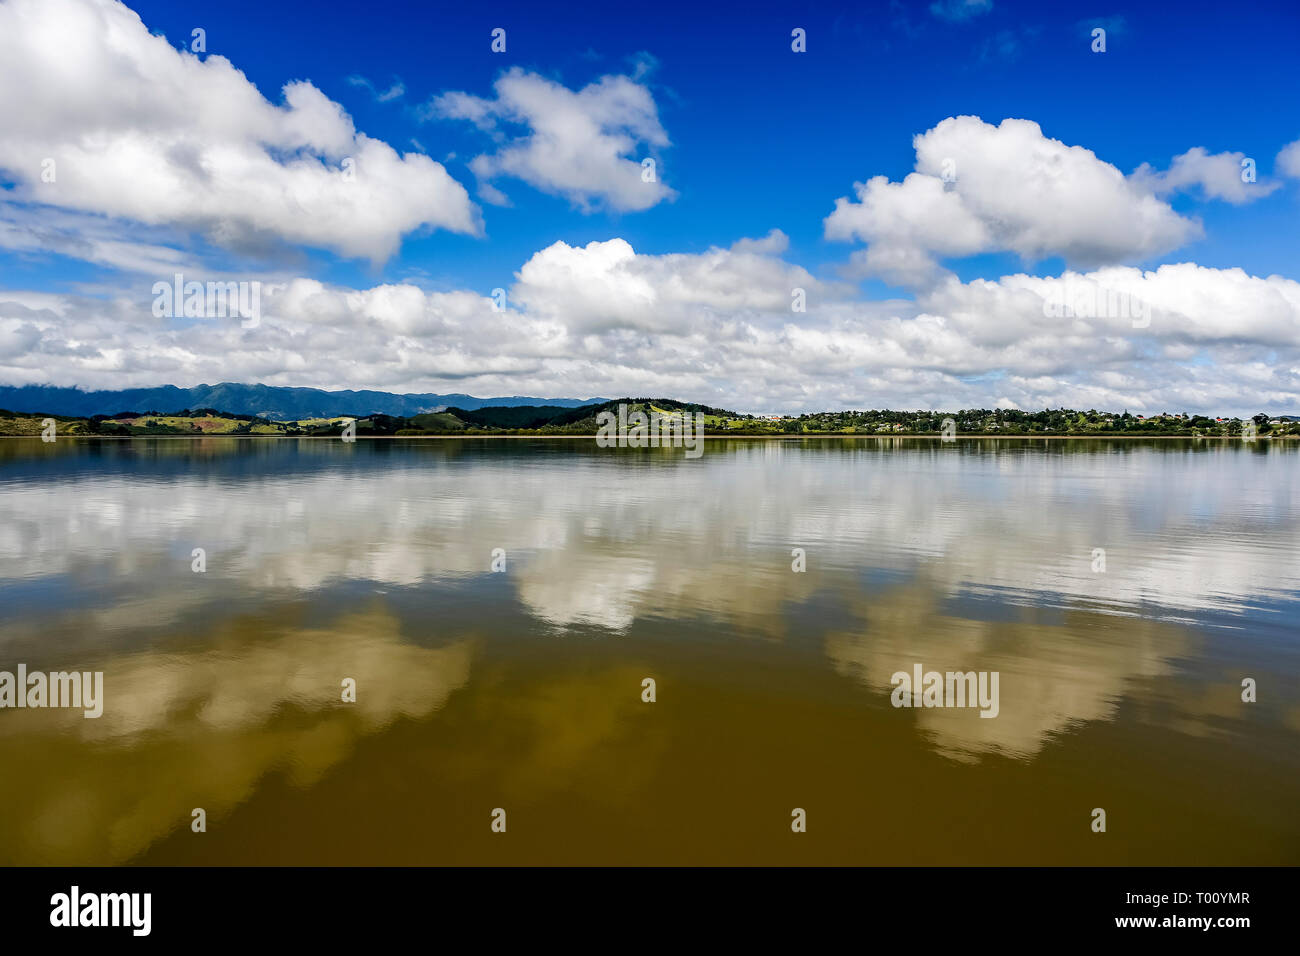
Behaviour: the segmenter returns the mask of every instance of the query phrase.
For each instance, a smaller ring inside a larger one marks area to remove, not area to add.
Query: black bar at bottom
[[[1296,899],[1294,868],[844,868],[840,869],[254,868],[0,868],[0,922],[6,942],[25,939],[86,943],[118,938],[127,943],[255,941],[321,942],[475,938],[490,942],[518,932],[538,943],[548,938],[670,942],[705,931],[737,938],[806,935],[809,943],[837,926],[859,939],[943,939],[961,936],[988,941],[1077,937],[1233,941],[1284,932]]]

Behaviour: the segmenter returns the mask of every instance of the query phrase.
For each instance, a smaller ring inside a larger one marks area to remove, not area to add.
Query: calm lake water
[[[104,712],[97,720],[68,709],[0,709],[0,864],[272,864],[579,863],[652,864],[1300,864],[1300,446],[1188,441],[711,440],[696,461],[677,450],[598,449],[592,440],[212,440],[0,440],[0,671],[103,671]],[[893,707],[893,673],[998,672],[998,716],[970,707]],[[191,831],[193,809],[206,810],[207,833]],[[1106,810],[1106,833],[1092,832],[1094,807]],[[791,832],[794,808],[806,811],[806,833]],[[491,831],[495,808],[506,811],[506,833]],[[356,702],[342,701],[344,678],[356,681]],[[1257,701],[1243,702],[1243,679],[1255,680]]]

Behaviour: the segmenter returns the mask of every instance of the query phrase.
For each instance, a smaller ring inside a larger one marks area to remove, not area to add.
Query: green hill
[[[951,419],[957,436],[1061,436],[1242,437],[1246,429],[1254,428],[1258,438],[1300,438],[1300,418],[1258,414],[1249,419],[1164,414],[1149,416],[1060,409],[1030,413],[1011,409],[971,409],[954,412],[876,410],[808,413],[797,416],[759,417],[666,398],[627,398],[572,407],[556,405],[493,406],[473,409],[457,407],[405,416],[377,414],[275,420],[267,417],[226,412],[207,407],[172,412],[132,411],[84,417],[0,409],[0,436],[40,436],[46,419],[55,419],[57,435],[119,437],[148,436],[243,436],[328,437],[341,435],[349,418],[354,420],[357,437],[480,435],[596,435],[598,414],[608,411],[616,414],[621,404],[633,411],[670,417],[688,413],[701,413],[706,433],[762,436],[841,435],[937,436]]]

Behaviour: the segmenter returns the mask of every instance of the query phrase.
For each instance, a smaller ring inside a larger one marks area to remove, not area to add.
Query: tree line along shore
[[[377,413],[280,421],[268,417],[224,412],[213,408],[183,409],[173,412],[125,411],[107,415],[79,416],[0,410],[0,435],[34,437],[51,434],[76,437],[193,436],[340,437],[351,422],[356,437],[481,436],[594,436],[598,431],[597,415],[624,405],[628,411],[673,418],[685,412],[701,415],[707,435],[750,436],[834,435],[1087,437],[1092,436],[1241,438],[1300,438],[1300,416],[1272,416],[1262,413],[1246,418],[1173,413],[1141,414],[1056,409],[1028,412],[1011,409],[970,409],[951,412],[878,410],[805,413],[798,415],[748,415],[703,405],[667,399],[631,398],[574,407],[538,405],[486,407],[472,410],[450,407],[410,416],[397,416]]]

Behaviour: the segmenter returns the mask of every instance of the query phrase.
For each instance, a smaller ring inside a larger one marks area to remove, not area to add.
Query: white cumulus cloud
[[[1292,178],[1300,179],[1300,140],[1296,140],[1283,148],[1276,158],[1276,166],[1279,173]]]
[[[1087,149],[1046,137],[1036,122],[1008,118],[996,127],[973,116],[950,117],[914,139],[917,170],[898,183],[880,175],[856,186],[856,199],[841,197],[824,223],[826,238],[864,241],[870,246],[853,257],[857,272],[909,286],[924,285],[940,274],[938,259],[1010,250],[1030,262],[1059,255],[1072,265],[1088,267],[1138,260],[1169,251],[1202,234],[1199,224],[1181,216],[1154,194],[1149,184],[1131,180]]]
[[[1241,152],[1228,152],[1212,154],[1202,147],[1195,147],[1174,158],[1169,169],[1165,171],[1156,171],[1148,164],[1143,164],[1132,174],[1133,181],[1149,188],[1158,195],[1165,195],[1198,187],[1206,198],[1222,200],[1239,205],[1267,196],[1280,187],[1280,182],[1259,182],[1254,161]]]
[[[264,245],[271,240],[329,249],[347,256],[382,261],[397,251],[403,235],[425,226],[472,234],[481,233],[479,210],[443,166],[418,153],[398,154],[391,146],[357,131],[347,113],[307,80],[286,83],[281,106],[271,103],[225,57],[177,51],[164,37],[152,35],[136,13],[115,0],[8,0],[0,5],[0,167],[18,182],[14,197],[24,202],[197,231],[215,243],[237,249]]]
[[[670,145],[650,89],[628,77],[610,75],[575,91],[542,76],[515,67],[502,74],[495,83],[496,98],[488,99],[457,91],[436,96],[425,109],[426,117],[466,120],[495,135],[502,145],[496,152],[479,155],[469,165],[483,183],[503,176],[519,179],[545,192],[566,198],[585,211],[603,205],[615,211],[642,211],[677,194],[663,183],[657,165],[653,179],[644,173],[643,161]],[[492,201],[501,201],[500,192],[492,191]]]

